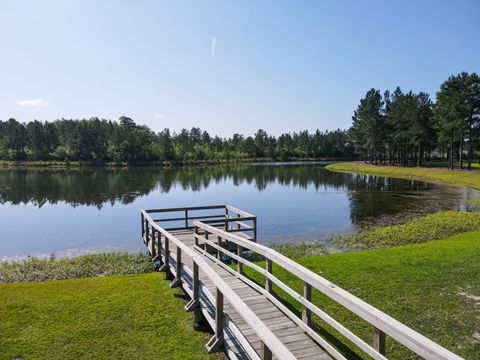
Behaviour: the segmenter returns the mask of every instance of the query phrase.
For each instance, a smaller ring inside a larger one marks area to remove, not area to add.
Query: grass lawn
[[[158,272],[149,274],[114,276],[29,283],[0,284],[0,359],[206,359],[219,357],[222,355],[207,355],[205,344],[210,335],[205,332],[193,330],[193,314],[185,312],[183,308],[185,301],[179,297],[180,290],[168,288],[168,284]]]
[[[360,251],[356,252],[323,256],[313,256],[296,259],[301,264],[352,293],[450,350],[468,359],[477,359],[480,351],[480,232],[476,231],[457,235],[446,239],[388,249]],[[371,343],[372,328],[359,318],[334,303],[314,290],[313,297],[315,303],[366,341]],[[394,359],[406,359],[415,358],[406,348],[387,337],[387,357]],[[273,272],[298,292],[302,294],[303,284],[280,268],[274,266]],[[292,299],[274,287],[281,297],[288,303],[296,304]],[[360,358],[360,352],[353,353],[345,352],[349,359]],[[248,274],[260,283],[264,281],[261,276],[256,276],[250,270]],[[337,335],[325,325],[325,332]],[[295,310],[302,310],[295,304]]]
[[[413,179],[467,186],[476,189],[480,190],[480,170],[472,170],[472,171],[456,169],[452,171],[445,168],[432,167],[426,168],[392,166],[374,165],[366,164],[362,162],[347,162],[343,163],[338,163],[327,165],[326,168],[330,170],[342,172],[352,172],[372,175],[385,176],[396,178]]]

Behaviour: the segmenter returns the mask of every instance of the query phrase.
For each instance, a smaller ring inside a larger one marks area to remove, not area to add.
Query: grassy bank
[[[338,285],[454,352],[468,359],[477,359],[480,352],[480,283],[478,275],[480,271],[480,231],[465,233],[441,240],[420,244],[414,244],[390,249],[372,250],[322,256],[313,256],[297,259],[298,262]],[[365,340],[371,344],[372,328],[364,322],[314,290],[313,299],[323,309]],[[387,337],[387,357],[394,359],[410,359],[415,358],[410,351]],[[274,266],[273,271],[276,275],[299,293],[303,292],[303,284],[282,269]],[[297,311],[301,312],[301,307],[279,289],[274,287],[278,294]],[[368,358],[357,352],[348,352],[338,343],[349,359]],[[339,337],[337,333],[316,318],[316,322],[324,327],[324,335],[332,334]],[[250,275],[263,285],[264,279],[249,272]]]
[[[185,304],[178,289],[171,289],[158,273],[146,274],[30,283],[0,284],[0,350],[0,359],[204,359],[221,357],[206,354],[205,344],[210,335],[202,331],[194,330],[192,313],[185,312],[183,308]]]
[[[415,243],[422,243],[434,240],[444,239],[444,238],[465,232],[480,230],[480,213],[474,212],[468,212],[442,211],[436,213],[425,215],[406,222],[402,224],[393,225],[366,229],[358,233],[352,235],[338,236],[331,240],[327,249],[324,242],[315,242],[295,244],[287,244],[271,245],[274,249],[291,258],[296,258],[315,255],[320,255],[334,252],[394,247]]]
[[[412,167],[386,166],[365,164],[361,162],[347,162],[343,163],[338,163],[327,165],[326,168],[333,171],[383,176],[393,177],[394,178],[413,179],[441,183],[466,186],[480,190],[480,170],[475,170],[470,171],[457,169],[453,171],[444,168],[432,167],[428,168],[424,167],[420,168]]]
[[[145,273],[154,271],[154,266],[148,255],[140,253],[139,254],[119,253],[101,253],[97,254],[89,254],[71,258],[54,259],[53,255],[50,259],[30,258],[20,261],[0,263],[0,283],[41,281],[104,276]]]

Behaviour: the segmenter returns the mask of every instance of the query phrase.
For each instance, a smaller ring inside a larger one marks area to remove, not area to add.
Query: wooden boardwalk
[[[191,299],[186,307],[186,311],[194,311],[197,323],[205,319],[216,333],[207,344],[207,349],[212,352],[222,348],[231,359],[346,359],[348,358],[320,335],[314,322],[322,321],[340,333],[352,347],[359,349],[374,359],[386,359],[385,339],[388,335],[408,348],[415,354],[427,359],[457,359],[461,358],[321,277],[271,249],[256,243],[256,217],[243,211],[226,205],[184,208],[141,210],[142,237],[153,259],[172,281],[171,286],[181,286]],[[366,343],[311,302],[312,287],[330,297],[372,325],[372,346]],[[303,294],[299,294],[273,275],[272,268],[275,263],[305,282]],[[274,286],[286,293],[303,306],[303,313],[299,317],[275,296]],[[262,275],[265,282],[263,286],[246,277],[243,271],[245,265]],[[247,259],[265,258],[265,269]],[[177,214],[170,217],[154,218],[160,214]]]

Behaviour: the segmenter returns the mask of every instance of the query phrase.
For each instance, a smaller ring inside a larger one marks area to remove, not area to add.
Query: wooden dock
[[[172,281],[171,287],[181,286],[191,299],[185,307],[187,311],[194,311],[196,322],[208,321],[215,334],[206,345],[210,353],[222,348],[231,359],[349,359],[318,332],[316,322],[321,321],[337,331],[354,347],[374,359],[386,359],[386,336],[390,337],[425,359],[447,359],[456,360],[461,358],[327,280],[271,249],[257,243],[257,220],[255,216],[228,205],[218,205],[181,208],[141,210],[141,227],[142,237],[153,259]],[[372,340],[370,344],[361,339],[311,301],[312,289],[324,294],[372,325]],[[303,293],[299,294],[275,276],[272,270],[274,264],[284,269],[304,282]],[[276,296],[276,289],[286,293],[303,307],[302,315],[297,315]],[[264,280],[264,284],[259,284],[244,274],[244,267],[248,267],[258,273]],[[254,260],[264,260],[266,267],[261,267]]]

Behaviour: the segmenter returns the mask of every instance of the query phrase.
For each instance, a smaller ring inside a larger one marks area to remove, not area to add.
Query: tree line
[[[358,155],[368,162],[375,164],[383,163],[421,166],[424,160],[439,159],[448,159],[449,168],[453,170],[455,159],[463,169],[465,161],[470,171],[473,159],[479,157],[480,123],[480,77],[475,73],[462,73],[450,76],[442,85],[436,95],[436,102],[432,101],[426,92],[415,93],[411,91],[405,93],[398,87],[391,93],[387,90],[382,94],[380,90],[370,89],[361,100],[352,118],[353,122],[349,134]]]
[[[94,118],[77,120],[62,119],[51,122],[34,121],[26,123],[21,123],[14,119],[0,122],[0,160],[59,161],[75,161],[101,163],[116,162],[139,163],[163,161],[178,162],[201,161],[221,161],[264,158],[281,160],[296,159],[353,158],[355,155],[353,146],[349,140],[347,131],[343,130],[325,131],[285,133],[277,137],[270,135],[264,130],[260,129],[252,137],[236,134],[229,138],[213,136],[197,127],[188,130],[183,128],[178,134],[167,129],[156,133],[146,126],[136,124],[131,118],[123,116],[117,121]]]
[[[24,124],[14,119],[0,122],[0,160],[63,161],[75,161],[99,163],[119,162],[124,163],[218,161],[257,159],[291,160],[296,159],[352,159],[358,157],[373,164],[422,165],[425,160],[448,160],[449,168],[454,169],[454,161],[470,169],[474,158],[480,159],[480,77],[475,73],[462,73],[451,76],[442,84],[434,102],[426,92],[403,92],[398,86],[393,92],[370,89],[361,100],[352,117],[352,125],[349,130],[320,131],[310,132],[306,130],[274,136],[261,129],[252,136],[236,134],[228,138],[213,136],[197,127],[172,133],[168,128],[156,133],[146,126],[136,124],[131,118],[123,116],[117,121],[95,118],[77,120],[71,119],[61,119],[50,122],[32,121]]]

